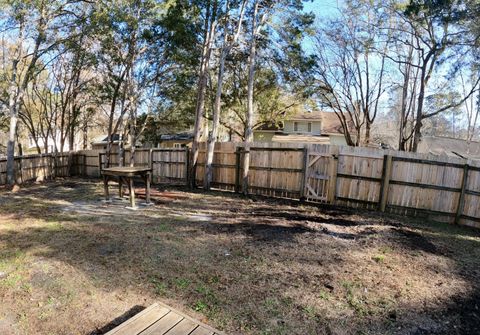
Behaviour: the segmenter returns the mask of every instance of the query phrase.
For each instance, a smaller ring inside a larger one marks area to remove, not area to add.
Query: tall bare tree
[[[14,36],[16,45],[11,55],[11,70],[8,107],[10,120],[9,137],[7,148],[7,184],[11,185],[15,183],[14,170],[14,163],[15,145],[18,117],[26,89],[31,81],[44,68],[38,66],[41,59],[45,57],[49,59],[55,59],[54,51],[56,47],[71,37],[68,33],[68,27],[77,24],[85,15],[90,4],[88,1],[74,0],[67,1],[63,0],[49,1],[44,0],[36,1],[15,1],[2,2],[0,9],[9,14],[10,20],[7,24],[7,30],[10,36]],[[23,63],[23,69],[18,68]]]
[[[210,65],[210,59],[212,52],[212,46],[215,39],[218,22],[218,0],[210,0],[206,2],[202,44],[202,51],[200,61],[200,65],[198,73],[198,78],[196,99],[195,116],[192,149],[190,164],[190,185],[192,188],[196,186],[196,169],[198,161],[200,140],[204,131],[205,103]]]
[[[438,11],[433,7],[414,2],[405,7],[393,6],[391,13],[397,19],[393,37],[397,46],[398,53],[386,53],[387,58],[398,64],[402,65],[407,73],[413,71],[416,75],[404,76],[404,87],[414,87],[415,106],[413,130],[411,135],[401,134],[400,141],[412,137],[411,150],[416,152],[422,136],[422,129],[424,121],[463,104],[477,90],[477,86],[480,81],[480,76],[476,76],[471,90],[461,96],[445,101],[441,104],[431,104],[432,108],[426,109],[427,97],[442,96],[450,83],[456,79],[458,67],[451,65],[456,63],[465,64],[465,59],[471,58],[471,47],[475,42],[471,38],[468,27],[454,26],[447,17],[452,10]],[[446,64],[450,65],[453,71],[447,71],[441,67]],[[400,150],[405,149],[404,144],[400,143]],[[437,80],[432,86],[432,78]],[[448,79],[443,73],[447,73]]]
[[[464,101],[464,109],[466,116],[467,121],[467,125],[466,140],[469,146],[473,139],[477,130],[478,123],[480,116],[480,90],[475,94],[471,95],[469,98]],[[465,97],[468,93],[468,92],[472,90],[471,86],[472,84],[471,80],[468,81],[464,80],[464,76],[462,74],[461,76],[462,92]]]
[[[387,73],[385,52],[388,48],[390,43],[390,34],[386,34],[380,39],[377,27],[381,21],[385,19],[383,13],[375,13],[374,7],[371,3],[364,1],[348,1],[339,19],[331,20],[323,24],[315,38],[316,52],[318,63],[316,74],[318,85],[318,90],[317,94],[320,104],[335,112],[339,119],[348,145],[354,146],[369,145],[371,138],[371,127],[378,114],[382,98],[388,89],[386,82]]]
[[[257,52],[257,38],[262,25],[266,19],[267,12],[263,13],[263,17],[259,17],[259,12],[260,0],[256,0],[253,6],[253,10],[251,16],[251,22],[249,47],[248,70],[247,101],[246,124],[245,128],[243,170],[242,181],[244,194],[248,194],[248,183],[250,163],[250,147],[253,140],[254,105],[254,89],[255,71]]]
[[[204,189],[210,189],[213,171],[212,167],[215,143],[218,139],[218,135],[220,124],[220,120],[222,97],[226,58],[229,56],[230,52],[237,42],[242,30],[242,26],[245,9],[247,4],[247,0],[242,0],[239,4],[238,14],[235,16],[234,9],[234,4],[227,0],[225,11],[221,20],[221,27],[223,35],[223,41],[221,42],[218,69],[215,98],[213,109],[212,122],[212,129],[208,137],[207,144],[204,183]]]

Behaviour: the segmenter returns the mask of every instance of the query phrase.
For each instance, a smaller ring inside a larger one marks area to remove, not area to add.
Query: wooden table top
[[[123,167],[114,167],[104,168],[101,170],[102,174],[117,175],[132,175],[141,174],[152,171],[152,168],[151,168],[147,166],[142,166],[134,167],[127,166]]]

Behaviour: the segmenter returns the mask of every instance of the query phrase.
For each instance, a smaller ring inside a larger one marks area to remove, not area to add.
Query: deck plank
[[[166,331],[165,335],[187,335],[191,333],[197,326],[197,324],[192,321],[187,319],[184,319],[180,322],[167,332]]]
[[[104,335],[225,335],[225,334],[199,321],[194,319],[175,309],[160,302],[152,305]]]
[[[163,335],[184,319],[182,316],[174,312],[170,312],[166,315],[160,319],[148,328],[138,334],[140,335]]]
[[[177,310],[172,307],[162,303],[163,302],[156,302],[161,306],[163,306],[169,309],[170,309],[170,311],[178,314],[189,320],[194,322],[199,325],[199,326],[208,330],[213,334],[222,335],[226,335],[225,333],[213,328],[210,326],[206,324],[201,322],[198,320],[194,319],[187,315]]]
[[[214,335],[214,332],[211,331],[206,328],[202,327],[203,326],[199,326],[188,335]]]
[[[137,334],[148,328],[150,326],[163,317],[170,311],[167,307],[158,305],[159,304],[154,304],[144,310],[107,333],[104,335],[128,335]]]

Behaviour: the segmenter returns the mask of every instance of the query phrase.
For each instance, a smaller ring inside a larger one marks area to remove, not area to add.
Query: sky
[[[304,4],[304,8],[305,12],[313,12],[318,19],[332,19],[338,17],[340,14],[339,6],[340,8],[345,0],[305,0]],[[312,49],[312,45],[310,40],[306,39],[304,42],[305,49],[308,53]],[[389,103],[389,94],[384,94],[382,100],[382,104],[386,107]],[[461,120],[456,120],[457,125],[461,125],[465,123],[466,119]],[[383,111],[384,113],[388,113],[388,108],[384,108]],[[462,113],[460,117],[464,118],[465,115]]]
[[[309,12],[310,11],[314,13],[318,17],[330,18],[334,17],[338,15],[338,8],[341,4],[343,0],[314,0],[311,2],[304,2],[305,11]]]

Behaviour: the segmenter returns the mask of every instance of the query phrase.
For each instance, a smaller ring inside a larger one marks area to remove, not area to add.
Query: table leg
[[[151,178],[151,174],[152,173],[148,172],[146,178],[146,203],[149,204],[150,204],[150,190]]]
[[[122,177],[119,177],[118,184],[119,182],[119,198],[122,199],[123,197],[123,181]]]
[[[109,199],[109,194],[108,183],[109,179],[108,181],[108,176],[105,176],[104,174],[103,178],[104,182],[104,186],[105,200],[108,201]]]
[[[130,205],[132,209],[136,208],[135,205],[135,194],[134,187],[133,178],[129,178],[129,182],[130,198]]]

